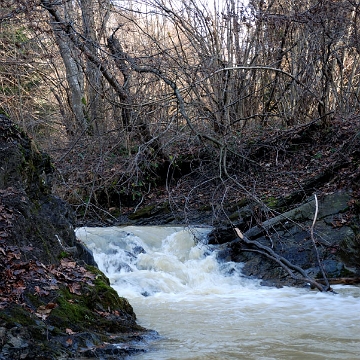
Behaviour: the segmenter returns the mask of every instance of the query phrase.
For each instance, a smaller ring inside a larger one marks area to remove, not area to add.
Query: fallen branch
[[[326,289],[327,291],[330,287],[327,277],[325,273],[324,268],[320,259],[319,251],[318,251],[314,237],[314,228],[316,221],[318,213],[318,200],[316,194],[314,194],[315,202],[315,212],[313,221],[310,229],[310,233],[311,239],[313,243],[317,258],[317,261],[321,271],[323,278],[325,282]]]
[[[234,228],[235,231],[240,240],[242,240],[245,244],[257,247],[254,249],[247,249],[247,251],[257,252],[276,262],[295,280],[304,282],[308,283],[315,288],[322,292],[327,291],[333,291],[328,285],[324,285],[312,278],[308,276],[304,270],[300,267],[293,264],[285,258],[276,253],[274,250],[269,247],[264,245],[257,241],[251,240],[244,235],[238,228]],[[300,274],[302,276],[296,275],[294,271]]]

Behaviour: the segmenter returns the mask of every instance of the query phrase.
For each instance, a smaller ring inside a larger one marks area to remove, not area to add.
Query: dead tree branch
[[[325,283],[326,289],[327,291],[330,287],[329,282],[325,273],[324,268],[321,261],[319,253],[314,236],[314,228],[316,221],[318,213],[318,208],[319,208],[318,204],[318,200],[316,194],[314,194],[315,202],[315,212],[312,224],[310,229],[310,233],[311,239],[313,243],[316,254],[318,264],[322,273],[323,279]]]
[[[257,241],[251,240],[244,235],[238,228],[234,228],[238,238],[246,244],[255,248],[245,250],[259,253],[276,262],[295,280],[304,282],[309,284],[317,289],[322,292],[328,291],[332,291],[328,285],[323,285],[317,281],[308,276],[304,270],[300,267],[293,264],[289,261],[275,252],[274,250],[269,247],[264,245]],[[294,271],[300,274],[302,276],[296,275]]]

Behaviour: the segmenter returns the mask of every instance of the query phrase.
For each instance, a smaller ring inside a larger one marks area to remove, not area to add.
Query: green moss
[[[89,326],[93,326],[96,321],[94,315],[92,311],[86,307],[79,297],[72,294],[66,289],[62,289],[56,301],[58,305],[55,309],[53,309],[49,317],[49,322],[57,327],[63,331],[67,328],[70,328],[75,331],[79,331],[86,330]]]
[[[82,295],[77,295],[72,293],[66,288],[58,289],[58,296],[56,299],[57,307],[53,309],[48,318],[48,322],[59,329],[56,331],[64,332],[67,327],[75,331],[87,331],[91,329],[96,332],[128,332],[131,330],[144,330],[135,323],[135,315],[132,308],[127,299],[118,296],[116,292],[110,285],[109,279],[98,269],[92,266],[87,266],[87,270],[93,273],[97,277],[93,280],[94,286],[83,284],[81,291]],[[115,316],[121,316],[124,320],[120,320]]]
[[[272,209],[276,209],[278,207],[278,203],[279,203],[278,199],[272,196],[270,196],[264,199],[264,203],[270,208]]]
[[[135,320],[135,315],[131,306],[127,299],[120,297],[114,289],[110,286],[110,282],[108,278],[97,268],[92,266],[87,266],[88,270],[95,274],[96,278],[94,281],[95,287],[91,288],[86,298],[87,305],[93,309],[97,307],[101,309],[102,308],[107,311],[121,310],[129,315]]]
[[[16,304],[12,304],[0,312],[0,325],[3,321],[5,323],[7,328],[11,328],[16,327],[20,328],[25,327],[30,335],[32,340],[36,340],[43,341],[46,339],[47,328],[45,323],[37,318],[36,316],[21,306]]]
[[[31,313],[19,305],[15,304],[13,304],[8,307],[2,311],[0,313],[0,319],[6,322],[8,327],[17,326],[19,325],[26,326],[36,325],[35,319],[31,316]]]
[[[232,221],[234,221],[238,220],[240,216],[238,212],[237,211],[229,215],[229,219]]]
[[[244,198],[239,201],[233,204],[229,207],[228,211],[232,213],[235,212],[249,204],[249,200],[246,198]]]
[[[110,281],[105,275],[102,271],[101,271],[95,266],[87,265],[85,269],[89,271],[96,276],[96,279],[102,279],[102,281],[106,283],[109,287],[110,285]]]
[[[70,257],[69,253],[65,251],[61,251],[58,256],[58,258],[59,260]]]
[[[129,219],[132,220],[138,219],[141,218],[147,218],[152,216],[153,214],[153,210],[155,209],[155,205],[150,205],[141,209],[130,215],[129,214]]]
[[[152,205],[146,206],[137,211],[129,216],[129,220],[134,220],[142,218],[146,218],[154,216],[160,214],[169,214],[171,211],[170,207],[168,202],[165,202],[160,205]]]
[[[39,307],[40,305],[44,305],[44,304],[40,297],[37,295],[31,292],[28,292],[25,296],[26,303],[32,308],[35,309]]]

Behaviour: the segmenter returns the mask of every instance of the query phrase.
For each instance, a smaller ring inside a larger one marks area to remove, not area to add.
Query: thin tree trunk
[[[92,125],[93,133],[98,135],[105,130],[103,128],[105,125],[105,113],[101,97],[102,89],[102,77],[99,68],[87,58],[86,63],[86,88],[85,86],[87,106],[86,109],[88,123]],[[89,49],[92,53],[97,54],[97,49],[95,45],[99,43],[96,32],[94,1],[90,0],[80,0],[83,23],[83,33]]]
[[[64,65],[65,65],[66,77],[69,88],[68,95],[71,109],[75,118],[75,129],[78,128],[82,130],[86,129],[87,123],[84,114],[84,107],[83,98],[84,94],[83,90],[82,71],[78,63],[74,58],[74,53],[78,51],[78,50],[74,48],[71,41],[63,35],[62,29],[56,21],[52,21],[51,23],[54,33],[56,42],[58,46]]]

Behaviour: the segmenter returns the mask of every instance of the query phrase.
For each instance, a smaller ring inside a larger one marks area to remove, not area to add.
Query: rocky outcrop
[[[277,254],[295,265],[303,268],[309,277],[317,279],[322,278],[321,265],[328,278],[353,277],[358,277],[360,273],[360,264],[355,255],[360,253],[355,248],[360,245],[357,240],[358,222],[358,214],[350,208],[356,202],[349,193],[339,192],[322,196],[319,202],[319,211],[314,228],[314,242],[310,235],[310,229],[315,215],[315,199],[311,198],[300,206],[271,218],[246,230],[245,219],[251,217],[251,211],[249,207],[238,210],[243,214],[242,221],[234,225],[241,228],[247,238],[270,248]],[[244,274],[262,279],[264,285],[304,285],[295,281],[278,263],[258,252],[256,246],[252,246],[241,241],[235,234],[232,227],[224,227],[214,230],[210,236],[210,243],[222,243],[223,250],[221,253],[224,260],[231,260],[244,263],[243,269]],[[319,265],[318,254],[321,261]]]
[[[22,254],[26,259],[35,257],[40,261],[46,264],[59,262],[59,255],[67,249],[76,246],[75,236],[72,225],[73,221],[73,214],[65,202],[51,194],[51,187],[54,170],[49,157],[38,150],[36,146],[27,135],[2,115],[0,121],[0,149],[1,153],[0,164],[0,204],[2,208],[3,220],[1,224],[1,236],[6,238],[7,243],[21,247],[31,244],[34,250],[30,255],[26,251]]]
[[[73,213],[65,202],[51,194],[51,187],[54,170],[49,157],[40,151],[27,135],[4,116],[0,115],[0,311],[0,359],[48,359],[73,358],[77,356],[111,358],[141,350],[139,346],[131,346],[147,331],[136,324],[136,317],[131,306],[126,299],[122,298],[110,287],[108,279],[95,266],[94,259],[85,246],[76,240],[73,228]]]

